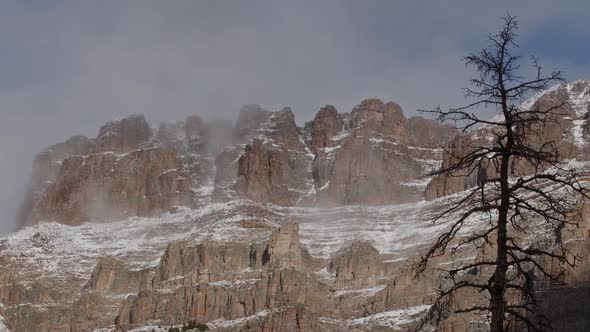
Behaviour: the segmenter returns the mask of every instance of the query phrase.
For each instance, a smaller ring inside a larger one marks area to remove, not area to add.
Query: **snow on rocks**
[[[365,325],[374,325],[391,328],[395,330],[402,331],[403,326],[413,323],[423,315],[430,309],[431,305],[421,305],[412,307],[404,309],[382,312],[366,317],[349,320],[346,324],[350,326]]]

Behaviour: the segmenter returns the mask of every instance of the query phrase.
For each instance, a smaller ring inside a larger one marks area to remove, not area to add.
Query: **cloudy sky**
[[[143,113],[153,122],[183,118],[186,114],[199,114],[207,118],[220,117],[232,118],[242,104],[257,103],[272,109],[291,105],[299,123],[309,120],[322,104],[335,104],[340,111],[348,111],[363,98],[375,96],[400,103],[408,115],[417,109],[461,104],[465,81],[471,74],[461,62],[461,57],[484,46],[486,35],[497,30],[506,11],[520,20],[520,43],[522,51],[540,56],[547,69],[562,69],[568,80],[590,78],[590,45],[588,41],[590,1],[475,1],[471,0],[445,1],[312,0],[226,1],[93,1],[5,0],[0,5],[0,234],[13,230],[16,207],[22,199],[34,154],[43,147],[77,134],[95,136],[99,125],[108,120],[134,113]]]

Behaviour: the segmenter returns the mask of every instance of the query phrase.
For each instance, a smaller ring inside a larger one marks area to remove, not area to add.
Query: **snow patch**
[[[571,122],[573,123],[573,125],[572,129],[571,129],[573,137],[573,141],[575,145],[579,148],[580,148],[587,144],[583,136],[583,127],[587,120],[575,120]]]
[[[365,297],[372,296],[379,292],[383,290],[388,286],[386,285],[379,285],[377,286],[357,289],[351,288],[340,289],[336,291],[333,295],[335,297],[340,297],[340,296],[353,294],[353,295]]]
[[[350,320],[346,323],[351,326],[362,325],[376,325],[390,328],[399,329],[403,325],[410,324],[424,314],[430,309],[431,305],[419,305],[416,306],[398,310],[388,311],[379,313],[369,316]]]

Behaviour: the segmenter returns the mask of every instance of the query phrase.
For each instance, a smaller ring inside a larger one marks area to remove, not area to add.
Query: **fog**
[[[15,0],[2,2],[0,13],[0,234],[12,231],[18,206],[23,197],[35,152],[78,133],[94,137],[102,123],[134,113],[143,113],[152,122],[181,119],[190,114],[198,114],[207,119],[221,118],[235,119],[241,104],[257,103],[274,110],[291,106],[299,123],[311,119],[320,107],[328,103],[335,105],[339,111],[348,111],[362,99],[374,96],[398,102],[409,116],[417,109],[462,104],[462,89],[471,73],[461,64],[461,57],[486,45],[485,35],[496,30],[507,11],[519,18],[522,48],[539,56],[548,69],[561,68],[568,79],[590,78],[590,50],[587,42],[589,2],[520,1],[515,5],[510,1],[415,1],[402,5],[392,1],[170,1],[32,2]]]

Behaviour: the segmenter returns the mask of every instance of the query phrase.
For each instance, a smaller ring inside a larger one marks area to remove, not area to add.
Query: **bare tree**
[[[515,42],[518,25],[514,17],[507,16],[499,33],[489,37],[490,46],[475,54],[471,54],[464,58],[466,65],[476,68],[479,77],[470,80],[471,87],[466,89],[466,95],[475,101],[466,106],[448,110],[437,109],[430,111],[441,121],[452,121],[465,132],[482,126],[493,139],[489,144],[472,144],[466,153],[452,157],[453,162],[433,173],[438,176],[464,176],[477,173],[478,184],[469,190],[456,202],[435,216],[434,222],[451,219],[450,227],[441,234],[416,266],[418,274],[424,272],[431,258],[471,245],[495,247],[495,257],[447,270],[449,283],[441,292],[439,299],[447,298],[459,290],[466,288],[475,289],[485,295],[489,304],[463,308],[457,311],[488,313],[492,332],[507,331],[511,322],[519,321],[532,330],[542,330],[547,324],[535,307],[534,281],[535,274],[557,281],[562,274],[549,270],[542,260],[549,258],[571,267],[575,266],[575,258],[560,241],[561,230],[570,222],[568,217],[571,211],[577,207],[579,195],[588,197],[586,190],[578,181],[578,175],[563,162],[555,141],[543,141],[544,129],[556,123],[563,114],[564,102],[544,107],[521,108],[522,101],[533,93],[545,90],[549,86],[563,81],[560,72],[544,74],[536,58],[532,57],[533,78],[525,78],[521,73],[521,57],[513,52],[519,47]],[[522,239],[533,220],[553,231],[551,246],[524,244]],[[484,230],[474,234],[458,235],[462,228],[474,219],[486,219]],[[488,120],[476,115],[478,108],[494,109],[500,114]],[[460,276],[473,271],[486,275],[479,283]],[[528,171],[517,173],[515,165],[526,165]]]

